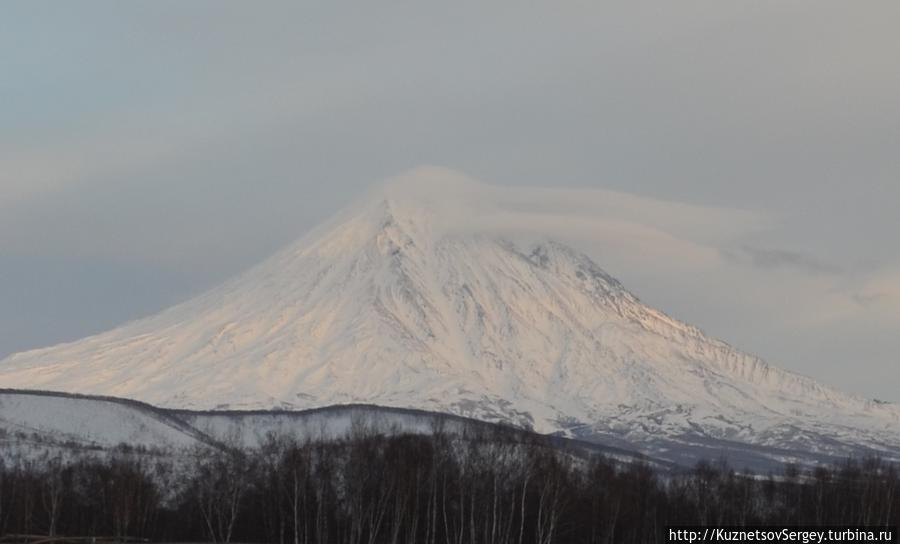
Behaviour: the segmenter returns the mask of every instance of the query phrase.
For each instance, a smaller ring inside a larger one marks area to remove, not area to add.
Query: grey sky
[[[690,204],[680,218],[658,225],[659,231],[704,250],[706,255],[616,245],[609,228],[581,240],[602,265],[647,301],[769,361],[860,394],[900,401],[900,212],[900,45],[898,1],[685,1],[675,2],[454,2],[450,3],[150,2],[6,2],[0,17],[0,354],[69,340],[160,309],[212,285],[261,259],[364,192],[374,182],[421,164],[442,165],[494,184],[609,190],[638,196],[637,202],[674,201]],[[690,232],[682,219],[701,209],[711,213],[739,209],[761,219],[760,228],[736,228],[726,220],[705,223],[710,230],[733,229],[727,236]]]

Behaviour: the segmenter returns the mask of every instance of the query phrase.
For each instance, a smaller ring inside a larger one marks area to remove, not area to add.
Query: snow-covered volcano
[[[623,439],[633,444],[677,438],[687,444],[709,440],[840,452],[844,446],[863,446],[881,451],[900,452],[900,408],[846,395],[806,378],[772,367],[642,303],[586,256],[552,240],[524,243],[445,226],[422,199],[407,197],[401,183],[390,186],[243,275],[199,297],[150,317],[74,343],[18,354],[0,362],[0,387],[50,390],[127,397],[170,408],[219,409],[310,408],[351,402],[439,411],[532,427],[538,431]]]

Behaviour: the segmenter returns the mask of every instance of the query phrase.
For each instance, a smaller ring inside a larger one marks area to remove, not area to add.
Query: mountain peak
[[[483,195],[492,187],[460,173],[446,168],[431,166],[422,166],[390,178],[374,186],[355,208],[361,215],[366,215],[379,221],[389,218],[400,224],[416,223],[430,225],[434,228],[449,229],[464,222],[471,214],[484,211]]]
[[[427,166],[392,179],[357,206],[250,271],[208,293],[159,314],[74,343],[17,355],[0,362],[0,383],[4,387],[53,390],[127,397],[175,408],[311,408],[335,404],[364,403],[438,411],[527,426],[543,432],[603,434],[627,439],[696,435],[756,443],[781,444],[802,429],[859,444],[900,444],[900,408],[868,403],[768,365],[642,303],[587,256],[557,241],[521,243],[458,228],[478,204],[486,187],[452,171]]]

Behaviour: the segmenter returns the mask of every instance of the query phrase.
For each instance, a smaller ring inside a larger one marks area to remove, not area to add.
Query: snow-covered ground
[[[14,464],[31,460],[37,461],[61,457],[72,460],[81,458],[125,454],[169,459],[177,464],[216,450],[229,451],[236,449],[251,451],[266,447],[271,440],[283,443],[327,442],[376,435],[429,434],[442,433],[457,440],[490,440],[502,433],[508,440],[530,442],[534,436],[530,432],[450,415],[414,410],[361,405],[344,405],[301,411],[191,411],[164,409],[126,399],[31,391],[0,390],[0,461]],[[625,449],[562,438],[551,438],[545,444],[583,457],[598,453],[619,462],[645,461],[662,468],[674,466]]]
[[[151,406],[140,403],[115,399],[93,398],[61,394],[11,391],[3,390],[0,394],[0,461],[9,463],[58,457],[70,459],[97,456],[126,451],[154,456],[167,456],[199,452],[217,445],[215,440],[206,436],[181,420]]]
[[[252,270],[199,297],[156,315],[81,341],[15,355],[0,363],[0,387],[38,389],[127,397],[169,408],[214,410],[301,409],[353,403],[421,409],[519,425],[540,432],[618,441],[662,455],[673,447],[710,453],[723,445],[758,447],[789,458],[782,450],[823,456],[873,451],[900,458],[900,407],[850,396],[741,352],[641,302],[588,257],[562,244],[541,239],[525,243],[453,227],[424,201],[409,197],[400,183],[346,212]],[[89,429],[76,422],[59,424],[77,434]],[[165,431],[147,423],[147,436]]]

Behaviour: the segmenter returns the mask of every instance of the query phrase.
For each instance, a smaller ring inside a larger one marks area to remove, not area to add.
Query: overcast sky
[[[0,10],[0,354],[71,340],[158,310],[212,286],[274,252],[385,178],[423,164],[438,165],[502,187],[504,195],[534,195],[547,209],[529,209],[528,223],[574,240],[644,300],[770,362],[862,395],[900,401],[900,1],[796,1],[520,2],[157,2],[5,2]],[[502,228],[499,215],[484,228]]]

